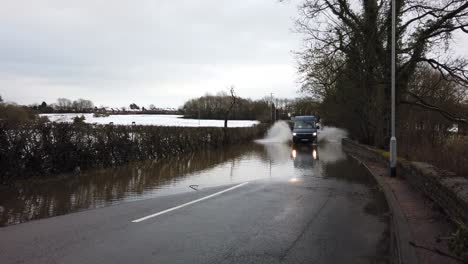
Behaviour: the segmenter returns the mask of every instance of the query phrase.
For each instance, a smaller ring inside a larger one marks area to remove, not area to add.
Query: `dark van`
[[[317,124],[317,120],[315,116],[297,116],[294,118],[293,135],[293,142],[295,143],[306,142],[310,142],[317,143],[317,138],[319,126],[318,128]]]

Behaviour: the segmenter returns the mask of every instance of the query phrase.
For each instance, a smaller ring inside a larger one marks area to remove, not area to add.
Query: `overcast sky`
[[[281,4],[276,0],[245,0],[241,1],[225,0],[87,0],[73,1],[57,0],[0,0],[0,94],[5,100],[25,104],[56,101],[58,97],[91,99],[99,106],[126,106],[132,102],[142,105],[154,104],[160,107],[177,107],[190,98],[225,90],[231,85],[235,85],[238,96],[260,98],[272,93],[280,97],[296,97],[298,88],[294,57],[291,51],[300,48],[300,36],[292,33],[293,21],[297,14],[297,1],[291,0]],[[456,49],[468,55],[468,42],[465,38],[456,38]]]
[[[292,32],[293,20],[297,13],[296,5],[293,1],[285,4],[274,0],[148,0],[85,0],[75,1],[53,0],[0,0],[0,94],[6,100],[26,104],[45,101],[54,103],[58,97],[91,99],[98,105],[122,106],[134,102],[141,105],[153,104],[163,107],[167,106],[178,107],[187,99],[228,89],[229,85],[235,85],[238,96],[260,98],[273,92],[278,97],[296,97],[298,89],[294,57],[291,52],[300,46],[300,37]]]

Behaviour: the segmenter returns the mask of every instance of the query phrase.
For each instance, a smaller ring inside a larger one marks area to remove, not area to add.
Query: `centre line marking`
[[[249,183],[250,182],[246,182],[242,183],[232,187],[213,194],[209,195],[193,201],[174,207],[157,213],[150,215],[131,221],[132,222],[134,223],[138,223],[154,217],[156,217],[169,212],[197,203],[202,201],[219,195],[232,190],[236,189],[245,185]]]

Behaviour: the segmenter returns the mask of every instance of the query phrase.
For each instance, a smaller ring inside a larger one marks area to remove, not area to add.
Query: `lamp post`
[[[271,118],[273,123],[276,122],[276,113],[275,106],[273,102],[274,96],[273,98],[273,93],[271,93]]]
[[[397,155],[397,141],[395,133],[395,99],[396,77],[396,0],[392,0],[392,38],[391,57],[392,55],[391,62],[391,128],[390,151],[390,173],[391,177],[396,177]]]

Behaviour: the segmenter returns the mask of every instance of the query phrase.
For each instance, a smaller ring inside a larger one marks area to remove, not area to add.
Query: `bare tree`
[[[72,101],[68,99],[64,98],[58,98],[56,106],[57,106],[58,110],[62,110],[63,111],[67,110],[71,110],[72,106]]]
[[[300,9],[300,17],[297,21],[297,29],[304,34],[306,48],[297,53],[299,60],[299,68],[303,81],[303,90],[308,91],[320,98],[330,94],[337,94],[336,87],[340,85],[355,95],[345,99],[355,101],[354,109],[347,109],[360,118],[359,128],[367,134],[368,140],[379,145],[386,144],[388,127],[389,114],[391,42],[391,0],[365,0],[361,1],[341,0],[303,0]],[[423,98],[408,89],[419,67],[427,65],[438,71],[444,79],[456,83],[466,89],[468,85],[467,60],[446,55],[451,43],[452,35],[456,32],[468,32],[468,0],[397,0],[397,62],[398,81],[397,92],[397,103],[410,103],[443,114],[447,111],[438,106],[423,102]],[[466,118],[445,114],[446,118],[466,122]],[[412,100],[406,100],[409,96]]]
[[[233,86],[231,86],[229,91],[230,95],[226,98],[229,98],[229,102],[226,104],[224,112],[224,128],[227,128],[228,126],[228,121],[230,114],[237,102],[237,98],[235,94],[235,87]]]
[[[94,105],[92,101],[84,99],[79,99],[75,101],[73,101],[72,106],[74,110],[79,112],[82,111],[88,111],[94,108]]]

